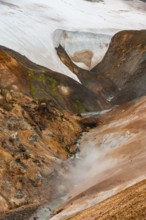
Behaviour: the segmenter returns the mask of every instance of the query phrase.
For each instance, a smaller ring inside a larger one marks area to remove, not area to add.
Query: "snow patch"
[[[56,30],[53,37],[54,39],[54,46],[57,47],[60,45],[64,48],[67,53],[74,62],[76,65],[80,66],[80,64],[86,64],[83,62],[84,58],[84,52],[89,52],[90,50],[93,54],[93,56],[91,58],[91,65],[86,65],[86,69],[92,69],[95,65],[101,61],[109,45],[109,43],[111,39],[111,35],[96,33],[84,32],[74,31]],[[77,54],[82,53],[77,63],[72,58]],[[88,59],[90,62],[90,57]]]
[[[51,1],[45,0],[32,0],[28,1],[22,0],[0,0],[0,45],[8,47],[24,55],[34,62],[49,68],[53,70],[67,75],[77,80],[77,77],[62,63],[57,55],[54,45],[54,34],[57,29],[66,30],[72,42],[65,41],[65,47],[70,54],[85,48],[86,42],[89,48],[90,45],[94,52],[97,49],[92,60],[92,66],[96,62],[103,57],[106,48],[100,49],[100,41],[106,44],[107,40],[106,36],[112,36],[120,30],[129,29],[146,29],[146,14],[142,9],[144,2],[137,0],[139,6],[134,8],[134,4],[129,5],[129,3],[134,1],[110,0],[104,0],[104,2],[95,3],[81,0],[55,0]],[[94,40],[94,43],[88,41],[88,37],[94,38],[92,34],[95,34],[98,36],[102,33],[103,39],[99,38]],[[91,34],[83,35],[83,31]],[[94,51],[93,45],[95,42],[95,49]],[[78,34],[72,34],[72,32],[76,32]],[[76,36],[77,40],[75,41]],[[81,44],[82,39],[83,43]]]

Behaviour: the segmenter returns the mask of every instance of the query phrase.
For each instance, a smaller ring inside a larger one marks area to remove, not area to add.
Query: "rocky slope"
[[[55,198],[64,194],[67,189],[63,186],[65,181],[65,170],[67,174],[67,166],[64,168],[63,160],[73,153],[74,143],[79,136],[82,129],[79,120],[79,118],[66,111],[60,110],[53,100],[42,99],[37,102],[19,92],[13,90],[9,91],[5,89],[1,89],[0,94],[0,132],[1,130],[0,139],[0,213],[6,212],[12,209],[15,209],[19,207],[26,206],[33,204],[33,206],[37,206],[46,201],[50,201]],[[72,146],[72,152],[69,151]]]
[[[74,80],[62,74],[54,72],[53,71],[43,67],[35,64],[30,61],[25,57],[14,51],[7,48],[0,46],[0,86],[3,88],[13,88],[17,89],[27,95],[31,96],[36,99],[46,97],[53,99],[57,103],[64,109],[68,109],[76,113],[84,112],[89,111],[94,111],[107,108],[111,105],[99,94],[97,94],[92,91]]]

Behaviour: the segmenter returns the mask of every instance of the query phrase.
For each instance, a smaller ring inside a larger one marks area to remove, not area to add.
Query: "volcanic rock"
[[[32,203],[36,208],[38,204],[41,204],[47,200],[50,200],[64,194],[67,189],[67,187],[59,191],[54,191],[54,187],[56,188],[57,184],[63,184],[65,177],[58,172],[63,162],[68,156],[68,152],[66,150],[66,146],[73,145],[73,143],[78,137],[82,130],[80,123],[80,118],[67,111],[60,109],[52,99],[47,103],[47,107],[43,113],[40,110],[39,106],[40,104],[29,97],[22,94],[17,96],[15,91],[7,91],[1,95],[4,100],[6,96],[11,98],[6,100],[8,104],[13,98],[13,108],[8,112],[2,104],[0,107],[0,153],[0,213],[6,213],[13,209],[14,210],[25,205],[29,207]],[[63,141],[59,141],[62,137]]]

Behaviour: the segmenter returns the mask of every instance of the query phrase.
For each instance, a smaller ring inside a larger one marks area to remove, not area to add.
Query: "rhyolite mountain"
[[[145,134],[146,122],[146,29],[146,2],[139,0],[72,0],[32,0],[28,1],[22,0],[0,0],[0,112],[0,220],[40,220],[44,219],[63,220],[127,219],[145,219],[145,202],[146,192],[145,187],[146,173],[146,138]]]
[[[61,196],[69,195],[68,200],[53,212],[48,219],[54,214],[51,220],[72,219],[78,220],[85,219],[85,215],[92,220],[96,218],[109,219],[113,216],[126,219],[130,214],[130,219],[134,218],[138,212],[140,217],[144,215],[145,181],[139,182],[146,179],[145,172],[146,166],[145,149],[146,105],[145,88],[144,84],[146,71],[145,65],[146,41],[146,30],[139,31],[123,31],[116,34],[112,39],[108,50],[103,59],[96,67],[89,71],[75,65],[61,45],[56,50],[60,59],[80,80],[81,84],[64,75],[33,63],[25,57],[16,52],[5,47],[0,46],[0,127],[1,131],[0,142],[0,173],[1,177],[0,212],[0,219],[28,219],[38,207],[48,202],[59,201]],[[70,112],[97,111],[115,107],[108,113],[94,117],[83,118]],[[42,209],[32,216],[41,220],[45,213]],[[125,200],[122,216],[119,211],[123,206],[122,200]],[[71,104],[75,96],[77,101],[75,106]],[[135,212],[130,212],[130,206],[134,207]],[[82,138],[81,135],[83,131],[88,131]],[[80,150],[80,159],[75,156]],[[127,189],[135,183],[139,184]],[[89,131],[89,127],[96,127]],[[133,193],[136,188],[137,194]],[[111,203],[116,205],[111,207]]]

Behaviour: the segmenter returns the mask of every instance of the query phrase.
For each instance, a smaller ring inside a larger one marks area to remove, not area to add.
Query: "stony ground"
[[[64,187],[65,179],[68,167],[64,165],[64,160],[72,154],[74,150],[74,144],[82,130],[81,126],[79,122],[79,117],[73,115],[69,112],[60,110],[52,100],[44,99],[35,102],[33,99],[23,95],[18,91],[2,89],[0,92],[0,214],[23,206],[28,206],[32,204],[36,206],[46,201],[54,199],[61,195],[64,195],[68,188]]]

